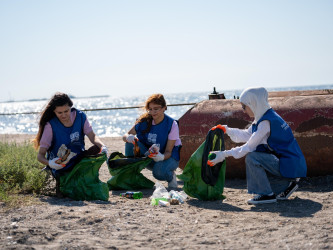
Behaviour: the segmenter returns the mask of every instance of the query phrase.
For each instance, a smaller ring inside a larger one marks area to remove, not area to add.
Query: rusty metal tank
[[[299,145],[302,150],[307,162],[308,170],[308,176],[333,175],[333,89],[329,90],[291,91],[269,92],[269,102],[271,106],[290,126]],[[203,143],[210,128],[218,124],[225,124],[233,128],[239,128],[243,129],[251,124],[252,119],[245,114],[238,99],[216,99],[212,100],[205,100],[198,103],[189,110],[179,119],[180,135],[183,146],[181,152],[180,168],[184,168],[188,160],[195,150]],[[227,163],[226,178],[245,178],[246,174],[245,169],[245,157],[238,159],[231,157],[227,157]],[[226,134],[225,139],[226,149],[241,145],[232,142]]]

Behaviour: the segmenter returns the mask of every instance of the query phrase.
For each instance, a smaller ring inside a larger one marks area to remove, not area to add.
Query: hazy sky
[[[58,90],[77,96],[103,95],[120,96],[146,95],[157,92],[168,93],[203,91],[211,92],[214,85],[220,93],[225,89],[241,89],[254,85],[270,87],[333,84],[333,1],[315,0],[242,0],[150,0],[0,0],[0,101],[40,98],[48,98]]]

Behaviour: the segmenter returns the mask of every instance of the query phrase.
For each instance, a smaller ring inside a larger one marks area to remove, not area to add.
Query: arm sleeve
[[[40,142],[40,147],[42,147],[48,149],[51,145],[53,137],[53,133],[52,128],[49,122],[47,122],[44,128],[44,129]]]
[[[85,135],[89,134],[92,130],[93,131],[92,127],[87,118],[86,117],[86,122],[85,120],[83,131]]]
[[[249,140],[252,135],[251,130],[252,132],[252,126],[251,126],[247,129],[230,128],[228,127],[227,129],[227,133],[228,135],[232,141],[237,143],[246,142]]]
[[[232,156],[237,159],[238,159],[246,155],[247,153],[255,151],[258,145],[267,143],[267,139],[270,133],[270,125],[269,121],[266,120],[261,122],[258,126],[258,130],[252,134],[248,141],[243,145],[238,147],[233,148],[230,150],[225,151],[226,156]]]
[[[176,146],[177,146],[181,145],[181,141],[179,135],[179,129],[177,121],[174,121],[172,125],[171,129],[168,136],[168,140],[176,140],[175,145]]]
[[[178,125],[176,121],[174,121],[172,125],[171,129],[168,136],[168,140],[175,140],[179,139],[179,129]]]

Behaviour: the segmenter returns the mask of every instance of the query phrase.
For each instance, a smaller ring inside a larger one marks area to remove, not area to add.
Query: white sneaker
[[[168,188],[177,188],[178,186],[177,180],[175,172],[173,172],[173,179],[169,182],[168,183]]]

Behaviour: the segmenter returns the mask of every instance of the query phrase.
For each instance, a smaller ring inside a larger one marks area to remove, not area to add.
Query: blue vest
[[[86,119],[86,115],[81,111],[72,108],[71,111],[72,112],[76,110],[76,118],[71,127],[65,127],[56,116],[49,121],[52,128],[53,136],[52,143],[48,151],[48,159],[52,159],[56,157],[59,149],[62,144],[65,144],[67,148],[71,150],[70,151],[78,154],[72,158],[66,165],[62,170],[56,170],[52,169],[53,173],[57,175],[58,173],[63,172],[70,168],[75,162],[75,158],[85,150],[84,137],[83,129]]]
[[[147,121],[141,122],[135,125],[135,129],[137,134],[137,137],[141,143],[143,143],[148,149],[151,145],[156,144],[160,144],[160,152],[163,154],[165,151],[168,140],[168,136],[171,130],[174,119],[173,119],[165,114],[164,113],[164,118],[162,122],[156,125],[152,125],[150,131],[145,133],[142,131],[145,131],[148,125]],[[171,157],[172,156],[175,160],[179,161],[180,159],[180,146],[174,146]]]
[[[307,168],[306,162],[302,152],[296,140],[293,135],[292,131],[288,124],[272,109],[269,109],[261,118],[257,123],[252,125],[252,133],[256,132],[258,126],[261,121],[266,120],[270,121],[270,135],[267,140],[268,145],[260,144],[255,151],[260,152],[267,152],[271,153],[275,155],[279,158],[280,172],[282,176],[290,178],[304,177],[306,176]]]

